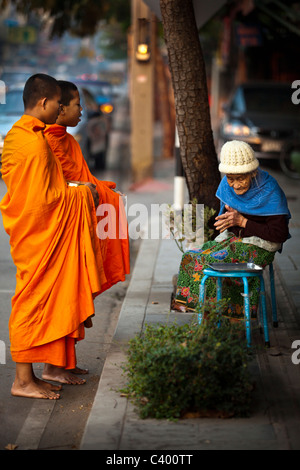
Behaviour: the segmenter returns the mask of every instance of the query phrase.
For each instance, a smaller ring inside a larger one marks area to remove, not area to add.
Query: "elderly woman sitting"
[[[288,223],[290,216],[285,195],[274,178],[266,172],[261,169],[252,149],[247,143],[240,141],[232,141],[224,144],[221,150],[219,170],[225,174],[218,188],[216,195],[220,200],[220,212],[216,218],[215,227],[220,233],[213,241],[209,241],[204,244],[201,250],[193,251],[187,251],[183,256],[179,272],[176,295],[176,301],[184,304],[192,311],[198,303],[199,285],[203,276],[202,271],[208,264],[219,262],[225,263],[242,262],[251,262],[264,267],[272,262],[276,251],[281,251],[282,245],[289,237]],[[231,299],[228,308],[228,315],[235,317],[243,317],[243,299],[241,295],[242,289],[239,281],[227,279],[227,283],[223,289],[223,298]],[[258,278],[253,278],[248,282],[252,293],[250,300],[252,316],[256,316],[259,297],[259,282]],[[206,298],[213,299],[216,295],[216,289],[214,280],[208,280],[206,284]]]

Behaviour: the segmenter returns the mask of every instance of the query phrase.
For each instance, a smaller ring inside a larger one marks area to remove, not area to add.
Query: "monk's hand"
[[[221,215],[216,217],[216,221],[214,225],[221,233],[230,228],[230,227],[237,226],[244,228],[246,227],[247,219],[244,217],[237,211],[226,205],[225,207],[226,211],[225,213]]]
[[[88,186],[91,191],[92,195],[94,200],[95,208],[97,208],[99,204],[99,195],[95,185],[89,182],[83,184],[87,186]]]

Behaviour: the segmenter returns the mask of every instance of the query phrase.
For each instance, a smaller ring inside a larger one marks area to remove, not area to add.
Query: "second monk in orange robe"
[[[99,196],[99,210],[102,204],[108,205],[114,209],[115,219],[109,221],[115,224],[111,232],[112,236],[106,235],[98,237],[100,247],[103,259],[104,270],[107,282],[101,286],[101,293],[118,282],[125,280],[125,275],[130,273],[130,265],[129,258],[130,254],[126,216],[122,199],[118,193],[113,190],[115,183],[110,182],[100,181],[91,173],[85,160],[79,144],[72,135],[67,132],[67,126],[74,127],[79,123],[82,109],[80,102],[80,98],[78,90],[75,84],[65,81],[58,81],[61,89],[61,110],[55,125],[46,126],[45,135],[52,150],[55,155],[59,160],[66,180],[84,182],[90,182],[96,185]],[[98,223],[102,218],[98,217]]]

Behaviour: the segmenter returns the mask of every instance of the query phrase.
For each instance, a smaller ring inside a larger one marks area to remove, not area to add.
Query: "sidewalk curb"
[[[172,423],[168,421],[144,420],[139,419],[131,402],[119,392],[124,387],[126,378],[122,374],[122,366],[126,361],[126,352],[128,341],[141,331],[146,323],[171,323],[176,319],[178,323],[189,321],[192,314],[170,311],[170,299],[173,288],[172,278],[180,266],[181,254],[172,240],[141,240],[133,272],[122,307],[112,343],[105,362],[94,401],[81,442],[80,450],[101,450],[176,449],[219,450],[223,449],[240,450],[288,450],[300,448],[299,426],[300,418],[300,399],[298,394],[300,375],[300,366],[293,365],[291,361],[291,349],[292,339],[300,337],[300,324],[294,286],[282,258],[274,261],[277,305],[279,318],[279,328],[273,328],[270,321],[269,329],[271,344],[270,350],[264,350],[260,344],[261,338],[257,327],[255,331],[258,347],[256,358],[253,364],[257,388],[255,392],[256,403],[251,417],[246,419],[236,418],[221,421],[217,419],[183,420],[177,423]],[[269,293],[269,281],[265,285]]]
[[[80,450],[121,450],[128,442],[128,432],[124,434],[125,424],[129,421],[136,423],[136,433],[140,433],[143,426],[137,418],[133,416],[133,407],[126,397],[122,397],[120,391],[125,384],[125,378],[122,374],[122,365],[126,360],[126,348],[129,340],[142,331],[144,324],[149,323],[172,321],[176,319],[185,322],[191,317],[188,313],[170,312],[170,298],[172,290],[172,276],[179,265],[179,249],[177,258],[170,265],[163,262],[165,257],[169,261],[166,241],[154,240],[142,240],[129,286],[122,307],[112,343],[106,359],[91,412],[87,422],[81,443]],[[270,420],[264,415],[254,419],[257,424],[257,432],[261,433],[261,429],[266,429],[263,433],[270,440],[273,433],[277,435],[277,445],[285,449],[289,448],[285,425],[281,420],[274,420],[271,413]],[[209,433],[214,426],[213,420],[209,420],[208,424],[202,421],[204,427]],[[180,422],[179,426],[189,432],[187,426],[197,426],[190,421],[188,425]],[[258,445],[256,441],[262,439],[257,438],[250,432],[251,439]],[[174,255],[174,245],[170,252]],[[253,426],[253,422],[249,422],[249,427]],[[264,362],[259,366],[264,368]]]
[[[127,398],[115,392],[123,387],[124,381],[121,368],[126,358],[125,348],[128,341],[142,330],[156,263],[160,240],[143,240],[141,244],[129,286],[123,304],[111,347],[107,355],[90,415],[87,422],[81,444],[80,450],[115,450],[119,448],[122,429],[127,407]]]

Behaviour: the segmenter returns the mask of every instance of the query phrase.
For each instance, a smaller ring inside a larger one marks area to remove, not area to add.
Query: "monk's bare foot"
[[[11,390],[11,394],[14,396],[42,399],[49,399],[51,400],[60,398],[60,395],[51,390],[51,384],[49,384],[36,378],[30,382],[26,383],[15,380],[12,386]]]
[[[79,375],[84,375],[89,374],[89,370],[87,369],[83,369],[76,366],[75,369],[70,370],[71,373]]]
[[[42,375],[43,379],[57,382],[65,384],[79,385],[84,384],[87,382],[85,380],[77,377],[69,371],[63,368],[56,367],[52,365],[48,364],[45,364],[44,370]]]
[[[58,391],[62,390],[62,386],[60,385],[55,385],[40,379],[36,377],[34,377],[34,379],[35,383],[45,389],[45,390]]]

